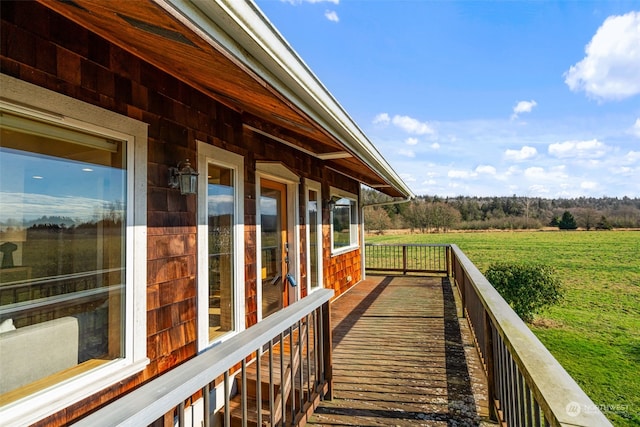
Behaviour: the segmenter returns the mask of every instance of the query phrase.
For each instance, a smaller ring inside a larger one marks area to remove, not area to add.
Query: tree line
[[[374,190],[365,190],[363,194],[364,205],[375,205],[365,207],[365,226],[367,230],[381,233],[389,229],[408,229],[419,232],[445,232],[452,229],[471,230],[502,229],[540,229],[546,227],[557,227],[561,229],[585,229],[640,228],[640,198],[588,197],[557,199],[521,196],[497,197],[477,197],[463,196],[442,198],[437,196],[420,196],[410,202],[396,204],[378,205],[390,201],[388,197]]]

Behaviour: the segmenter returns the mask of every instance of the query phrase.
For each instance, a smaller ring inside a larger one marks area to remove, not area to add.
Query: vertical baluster
[[[262,345],[256,350],[256,416],[258,421],[258,425],[262,425],[262,388],[261,367],[262,363],[261,358],[263,353],[263,349]]]
[[[184,427],[186,426],[185,421],[185,404],[183,400],[178,406],[178,426],[180,427]]]
[[[526,425],[532,427],[534,427],[534,423],[532,411],[533,406],[532,401],[532,393],[530,387],[525,383],[525,399],[526,417],[527,421]]]
[[[203,399],[204,425],[203,427],[210,427],[211,423],[210,416],[211,412],[210,397],[210,383],[208,383],[202,390],[203,395]]]
[[[518,383],[517,391],[518,395],[518,412],[519,422],[523,427],[526,423],[525,397],[524,394],[524,379],[522,374],[516,364]]]
[[[534,415],[535,427],[541,427],[541,417],[540,408],[538,402],[534,400]]]
[[[312,311],[312,317],[314,330],[314,334],[313,338],[314,342],[313,354],[314,360],[314,387],[316,390],[319,384],[320,384],[319,373],[320,366],[319,361],[319,338],[320,334],[317,327],[317,310]]]
[[[241,397],[242,421],[242,426],[247,427],[248,410],[247,405],[248,407],[247,400],[247,392],[246,387],[247,387],[246,364],[246,359],[243,357],[241,367],[241,382],[242,386]]]
[[[290,364],[290,378],[291,384],[290,388],[291,398],[291,422],[293,426],[295,418],[296,403],[295,400],[295,357],[294,350],[295,352],[294,341],[294,325],[290,329],[289,342]]]
[[[280,392],[282,424],[283,426],[286,425],[286,402],[284,386],[285,384],[285,378],[284,355],[284,342],[285,338],[284,336],[284,332],[281,332],[279,346],[280,344]]]
[[[299,372],[298,376],[299,382],[299,405],[298,407],[300,412],[302,412],[304,395],[303,390],[304,385],[303,380],[304,366],[303,349],[302,324],[300,320],[298,322],[298,348]]]
[[[325,378],[324,365],[324,334],[325,332],[322,326],[324,324],[323,317],[323,312],[320,307],[318,310],[318,325],[319,339],[318,344],[319,342],[318,357],[319,365],[317,369],[319,369],[319,377],[323,387],[324,385]]]
[[[308,398],[310,401],[312,394],[311,372],[312,366],[311,368],[310,349],[310,339],[311,327],[309,321],[309,314],[307,314],[305,320],[307,328],[306,329],[307,331],[305,339],[306,339],[306,352],[307,374],[307,382]]]
[[[231,411],[229,399],[230,388],[229,383],[229,372],[225,370],[224,377],[224,427],[231,427],[230,416],[230,411]]]
[[[269,340],[269,355],[268,359],[269,367],[268,365],[269,371],[269,414],[270,426],[274,426],[275,422],[274,417],[275,406],[274,397],[275,393],[274,388],[274,378],[273,371],[274,367],[273,352],[273,340]]]

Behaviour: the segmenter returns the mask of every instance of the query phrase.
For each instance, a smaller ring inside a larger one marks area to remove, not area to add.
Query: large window
[[[205,143],[200,142],[198,146],[199,154],[199,166],[201,180],[201,189],[199,204],[199,302],[199,347],[204,348],[243,328],[244,312],[242,308],[244,301],[242,288],[244,273],[244,261],[242,219],[242,194],[243,158]]]
[[[77,391],[90,392],[133,372],[124,368],[144,359],[144,337],[132,337],[141,330],[132,326],[135,316],[133,258],[135,236],[130,226],[135,223],[133,216],[133,179],[134,136],[111,131],[91,123],[73,120],[62,115],[48,115],[37,109],[3,101],[0,128],[0,399],[0,418],[5,407],[14,407],[13,415],[25,411],[44,414],[56,407],[42,408],[47,399],[28,399],[35,393],[53,393],[61,405]],[[108,119],[110,113],[82,104],[84,108]],[[61,96],[52,94],[52,102]]]
[[[350,250],[358,247],[358,223],[357,204],[355,196],[346,195],[342,193],[333,194],[330,205],[332,246],[332,251],[334,254]]]

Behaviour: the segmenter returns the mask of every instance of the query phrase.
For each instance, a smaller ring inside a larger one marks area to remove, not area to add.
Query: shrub
[[[494,287],[524,321],[531,322],[534,316],[542,309],[559,301],[562,296],[562,285],[553,268],[542,264],[524,264],[494,263],[485,271],[485,276]]]

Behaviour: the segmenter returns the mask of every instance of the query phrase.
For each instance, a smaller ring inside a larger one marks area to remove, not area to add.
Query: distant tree
[[[573,215],[568,211],[564,211],[562,217],[558,223],[558,225],[559,229],[564,230],[573,230],[577,229],[577,224],[575,219]]]
[[[580,208],[576,213],[577,221],[579,225],[587,230],[590,230],[595,227],[598,218],[598,214],[596,210],[592,208]]]
[[[382,208],[378,207],[372,208],[366,208],[364,217],[365,223],[365,228],[369,230],[375,230],[378,234],[382,234],[391,227],[392,222],[386,210]]]
[[[605,216],[603,214],[600,219],[595,226],[597,230],[611,230],[613,227],[609,222]]]

